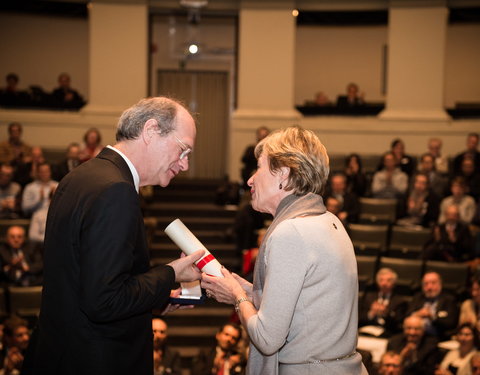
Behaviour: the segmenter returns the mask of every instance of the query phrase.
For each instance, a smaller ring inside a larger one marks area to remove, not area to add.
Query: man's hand
[[[173,268],[175,272],[175,282],[189,282],[201,279],[201,272],[194,263],[200,259],[205,253],[205,250],[199,250],[188,256],[183,256],[177,259],[172,262],[167,264]]]

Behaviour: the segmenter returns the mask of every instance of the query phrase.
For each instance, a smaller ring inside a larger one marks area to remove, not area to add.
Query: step
[[[200,242],[204,243],[233,243],[233,239],[229,234],[222,230],[196,230],[195,235],[199,240]],[[164,230],[155,230],[152,241],[155,244],[172,243],[172,240],[165,234]]]
[[[226,230],[230,228],[234,225],[234,218],[222,218],[214,217],[216,218],[193,217],[183,217],[179,219],[195,234],[196,230]],[[157,217],[157,229],[163,230],[173,221],[179,217],[177,216],[163,216],[161,217]]]
[[[225,217],[234,218],[237,212],[237,206],[224,206],[218,205],[208,202],[170,202],[166,203],[156,201],[158,202],[150,203],[144,208],[145,216],[152,216],[156,217],[163,216],[172,216],[183,217],[190,216],[213,217]]]

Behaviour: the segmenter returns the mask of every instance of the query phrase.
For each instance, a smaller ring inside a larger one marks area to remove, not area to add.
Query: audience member
[[[347,225],[347,222],[342,220],[339,215],[341,214],[342,205],[340,201],[336,198],[332,196],[328,196],[325,200],[325,204],[327,211],[328,211],[335,215],[341,220],[344,225]]]
[[[315,93],[314,102],[313,100],[313,105],[318,106],[324,107],[326,106],[330,106],[333,104],[332,103],[325,93],[321,91]]]
[[[389,268],[381,268],[376,275],[376,284],[377,290],[367,292],[361,301],[359,311],[359,326],[371,325],[383,328],[382,337],[389,337],[401,331],[401,327],[407,307],[407,303],[404,297],[395,293],[395,287],[397,279],[397,274]]]
[[[26,239],[25,234],[25,229],[20,226],[13,225],[7,229],[5,245],[0,246],[0,259],[2,267],[3,278],[9,285],[23,286],[40,285],[42,281],[43,262],[41,253],[34,248]]]
[[[30,340],[28,325],[27,321],[17,316],[11,316],[4,321],[4,330],[3,328],[4,336],[4,345],[2,350],[0,353],[0,372],[4,375],[15,375],[19,374],[22,368],[25,353]]]
[[[402,360],[400,354],[393,351],[388,351],[382,355],[379,365],[378,371],[378,375],[402,375],[403,371]]]
[[[435,337],[441,340],[449,338],[458,321],[458,310],[455,298],[448,293],[442,290],[442,280],[439,274],[435,272],[426,272],[423,277],[422,282],[422,291],[416,294],[410,303],[407,311],[407,315],[412,315],[423,320],[426,335]]]
[[[80,149],[80,162],[84,162],[92,158],[96,157],[99,152],[103,149],[101,133],[97,128],[90,128],[85,132],[83,139],[83,143]]]
[[[48,204],[44,204],[38,209],[34,212],[30,220],[28,235],[29,240],[34,244],[43,252],[43,246],[45,234],[46,224],[48,212],[51,200],[56,188],[53,188],[49,194]]]
[[[419,172],[414,177],[413,187],[410,192],[406,201],[406,207],[403,208],[401,216],[404,216],[397,221],[397,225],[408,226],[417,226],[430,227],[437,222],[439,214],[439,199],[429,188],[430,186],[428,176],[424,173]]]
[[[412,156],[405,154],[405,145],[402,140],[397,138],[392,141],[391,146],[391,151],[395,158],[397,166],[405,173],[410,177],[412,176],[415,170],[415,160]]]
[[[472,356],[470,363],[471,367],[471,374],[474,375],[480,375],[480,353],[478,352]]]
[[[18,183],[24,188],[28,184],[32,182],[38,178],[38,174],[39,166],[45,163],[45,159],[43,155],[43,150],[37,146],[33,146],[32,149],[30,158],[25,158],[25,161],[16,165],[14,175],[14,180]]]
[[[362,168],[362,161],[360,155],[353,153],[346,157],[345,164],[345,173],[347,180],[347,191],[354,194],[358,197],[366,196],[365,195],[367,191],[368,183],[367,178]]]
[[[479,139],[479,133],[471,133],[467,135],[466,144],[466,150],[455,157],[453,161],[453,174],[456,175],[460,174],[462,161],[466,158],[471,158],[474,162],[476,173],[480,173],[480,152],[478,151]]]
[[[30,217],[37,210],[44,206],[49,204],[51,191],[57,188],[58,182],[51,179],[51,169],[50,164],[44,163],[39,165],[38,170],[38,177],[32,182],[26,185],[22,197],[22,209],[25,216]]]
[[[360,107],[365,105],[364,96],[364,92],[360,93],[358,85],[354,83],[349,83],[347,86],[347,91],[346,95],[339,95],[337,98],[337,107],[340,109],[346,110]]]
[[[434,157],[431,154],[427,153],[421,156],[420,162],[418,166],[418,171],[427,175],[429,180],[429,185],[431,189],[438,197],[438,198],[442,198],[448,193],[447,188],[448,184],[448,180],[446,176],[440,173],[436,170],[435,161]]]
[[[434,337],[425,335],[425,324],[422,318],[415,316],[410,316],[404,319],[403,326],[403,333],[398,334],[389,339],[387,346],[387,351],[394,351],[399,353],[404,371],[403,374],[408,375],[434,375],[435,365],[438,361],[439,357],[439,353],[437,349],[437,344],[438,340]]]
[[[470,362],[472,357],[480,346],[478,333],[472,325],[466,324],[462,324],[457,330],[455,338],[459,345],[458,349],[452,349],[446,354],[435,373],[435,375],[470,375],[471,371]]]
[[[56,108],[63,109],[78,109],[82,107],[85,103],[85,102],[81,95],[75,90],[71,86],[71,78],[69,74],[65,73],[61,73],[58,78],[58,87],[54,89],[51,95],[52,97],[52,106]]]
[[[324,198],[333,197],[340,203],[340,212],[336,215],[344,223],[354,222],[353,223],[357,222],[360,209],[357,196],[353,193],[347,192],[347,180],[345,175],[338,173],[333,175],[330,179],[325,193]]]
[[[237,351],[237,344],[241,338],[242,332],[241,327],[234,323],[228,323],[221,327],[216,336],[217,345],[214,348],[201,350],[197,357],[194,358],[192,369],[192,375],[205,375],[220,374],[225,375],[244,374],[245,370],[246,359],[244,354]]]
[[[154,375],[168,375],[166,374],[178,375],[182,375],[181,358],[179,353],[171,348],[167,345],[168,331],[168,327],[164,320],[157,318],[152,318],[153,342]]]
[[[378,198],[393,198],[402,199],[407,191],[408,185],[408,175],[400,170],[397,166],[396,160],[394,154],[388,151],[382,158],[382,169],[374,173],[371,189],[373,197]]]
[[[19,78],[17,74],[13,73],[9,73],[6,77],[6,87],[0,91],[0,106],[9,107],[18,107],[25,106],[29,104],[29,96],[27,92],[18,89]]]
[[[13,169],[10,165],[4,164],[0,164],[0,218],[5,219],[14,219],[19,217],[20,211],[18,202],[21,191],[20,185],[12,180],[13,176]]]
[[[445,218],[445,222],[434,226],[431,237],[426,243],[424,253],[424,258],[428,260],[438,260],[452,262],[462,262],[470,260],[474,257],[472,238],[468,225],[461,221],[458,206],[452,204],[446,208]]]
[[[458,175],[464,178],[467,188],[467,194],[471,196],[476,200],[480,197],[480,172],[477,172],[475,167],[474,160],[470,158],[464,158],[461,163],[461,167],[460,172]]]
[[[11,122],[8,127],[8,140],[4,141],[0,143],[0,163],[12,164],[14,166],[23,163],[25,158],[30,158],[32,150],[30,146],[21,139],[23,130],[21,124],[17,122]]]
[[[477,331],[480,331],[480,274],[476,273],[471,280],[471,285],[470,292],[471,298],[467,299],[462,302],[460,309],[459,325],[466,324],[470,324],[476,327]]]
[[[428,153],[434,158],[434,162],[436,171],[446,176],[449,172],[449,162],[447,157],[442,156],[441,152],[442,146],[442,140],[438,138],[430,138],[428,142]]]
[[[77,167],[80,163],[80,147],[78,143],[73,142],[68,145],[66,152],[65,159],[60,162],[55,166],[53,176],[54,180],[59,181],[72,170]]]
[[[243,182],[243,186],[244,190],[249,190],[249,186],[247,184],[248,179],[250,178],[252,174],[257,168],[257,160],[254,154],[255,145],[259,142],[267,136],[268,136],[270,132],[269,128],[265,127],[266,126],[262,126],[256,129],[256,143],[253,145],[248,145],[243,154],[241,161],[243,163],[243,167],[241,171],[242,178]]]
[[[448,206],[454,205],[458,206],[460,220],[467,224],[470,224],[475,214],[476,206],[475,200],[471,196],[467,195],[467,187],[465,181],[463,177],[455,177],[452,181],[450,187],[451,195],[445,198],[441,201],[440,208],[440,214],[438,222],[441,224],[446,221],[446,211]]]

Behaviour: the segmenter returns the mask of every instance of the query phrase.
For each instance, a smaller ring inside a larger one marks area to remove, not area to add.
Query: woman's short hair
[[[326,184],[329,172],[329,159],[326,149],[317,136],[312,131],[306,130],[298,126],[292,126],[287,128],[278,130],[274,132],[257,144],[255,151],[255,155],[257,159],[263,154],[267,157],[269,164],[269,168],[272,173],[278,172],[282,167],[286,167],[290,169],[288,181],[284,189],[288,191],[292,189],[294,194],[300,196],[309,193],[321,194]]]
[[[465,323],[460,324],[456,330],[456,334],[458,335],[461,331],[461,330],[465,328],[469,329],[472,333],[473,337],[473,342],[476,349],[479,349],[480,347],[480,338],[479,333],[475,327],[475,326],[470,323],[465,322]]]
[[[162,97],[154,97],[140,100],[138,103],[124,111],[119,120],[117,127],[116,140],[119,141],[130,139],[136,139],[141,133],[145,124],[148,120],[153,119],[157,121],[158,129],[161,135],[165,136],[176,129],[176,122],[177,110],[182,104],[178,101],[170,98]]]

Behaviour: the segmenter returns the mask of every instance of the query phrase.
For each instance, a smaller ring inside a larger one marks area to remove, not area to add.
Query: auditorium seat
[[[41,302],[42,286],[8,286],[7,288],[8,292],[9,310],[11,314],[17,314],[22,317],[25,318],[31,322],[35,322],[38,317],[40,310]]]
[[[387,246],[388,232],[388,225],[378,225],[356,224],[353,223],[348,225],[347,229],[355,249],[356,255],[372,255],[377,256],[384,252]]]
[[[358,255],[356,256],[358,272],[359,291],[364,292],[368,288],[374,284],[375,277],[378,257],[374,256],[366,256]]]
[[[393,226],[391,229],[391,234],[388,249],[388,256],[390,257],[405,258],[416,259],[421,257],[424,246],[430,237],[431,233],[430,229],[418,227],[411,227]]]
[[[396,221],[397,211],[397,199],[387,199],[373,198],[359,197],[360,210],[359,219],[360,223],[369,224],[367,223],[376,224],[392,224]]]

